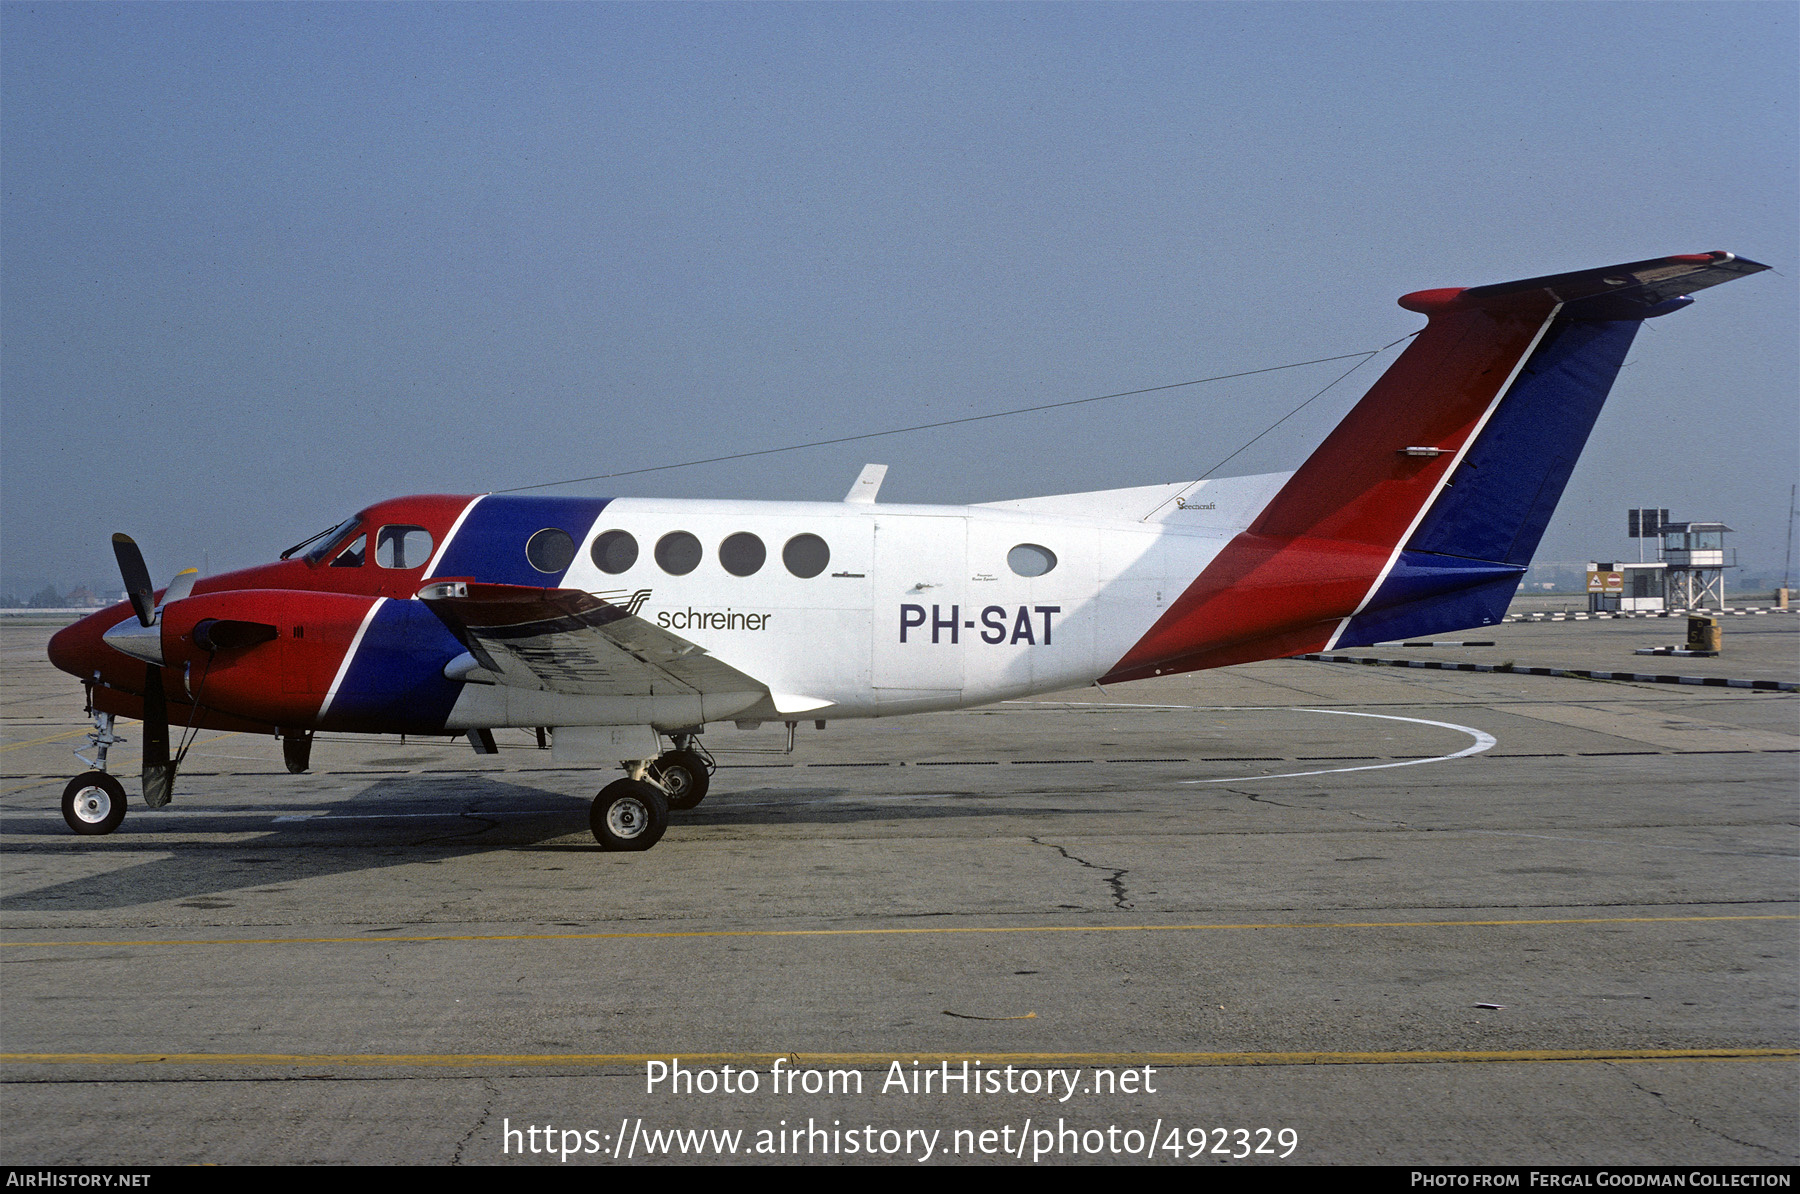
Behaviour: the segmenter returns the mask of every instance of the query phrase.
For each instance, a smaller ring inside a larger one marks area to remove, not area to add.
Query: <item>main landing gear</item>
[[[602,847],[609,850],[643,851],[657,844],[667,828],[670,810],[689,810],[699,805],[707,793],[714,764],[693,733],[673,734],[675,748],[652,761],[630,759],[623,764],[628,777],[609,784],[595,799],[590,810],[590,827]]]
[[[616,781],[602,790],[595,799],[590,809],[590,827],[602,847],[608,850],[629,851],[647,851],[660,840],[668,826],[669,804],[661,788],[646,780],[629,778]]]
[[[689,810],[699,805],[709,790],[711,772],[706,759],[692,749],[678,749],[661,755],[650,767],[650,773],[662,787],[667,796],[670,808],[676,810]]]

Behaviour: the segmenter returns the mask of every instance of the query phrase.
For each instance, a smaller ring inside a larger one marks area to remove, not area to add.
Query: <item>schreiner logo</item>
[[[621,609],[628,615],[633,616],[637,615],[651,594],[652,589],[641,589],[636,591],[626,590],[600,591],[592,594],[597,598]]]
[[[661,628],[673,630],[743,630],[760,631],[765,629],[772,615],[765,613],[750,613],[731,610],[700,610],[689,608],[684,610],[660,611],[656,614],[656,624]]]

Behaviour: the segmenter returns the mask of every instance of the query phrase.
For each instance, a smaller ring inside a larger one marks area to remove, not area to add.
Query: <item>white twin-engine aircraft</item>
[[[1429,323],[1298,471],[963,506],[899,506],[876,501],[884,468],[869,465],[842,503],[761,502],[431,495],[380,502],[266,565],[205,579],[184,571],[159,595],[132,540],[113,537],[130,600],[57,633],[50,659],[88,685],[99,764],[65,791],[64,814],[76,833],[109,833],[124,818],[125,792],[104,767],[115,715],[145,719],[144,795],[153,808],[170,800],[169,724],[275,732],[292,771],[307,768],[314,731],[467,735],[478,750],[492,751],[494,727],[549,727],[556,759],[576,765],[622,763],[627,773],[595,798],[591,828],[607,848],[646,850],[664,834],[670,808],[692,808],[704,796],[713,765],[697,739],[709,722],[822,721],[921,712],[1491,624],[1503,617],[1641,321],[1687,306],[1691,293],[1768,267],[1715,251],[1475,288],[1420,291],[1399,300]]]

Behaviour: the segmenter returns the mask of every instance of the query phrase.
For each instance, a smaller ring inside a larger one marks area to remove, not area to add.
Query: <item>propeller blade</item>
[[[176,575],[170,582],[165,591],[162,604],[166,606],[189,596],[199,576],[198,569],[188,567]]]
[[[142,776],[144,800],[149,807],[158,808],[170,804],[176,768],[170,757],[170,730],[161,667],[151,664],[146,666],[143,703]]]
[[[149,627],[155,623],[154,588],[140,549],[131,537],[122,533],[112,535],[113,546],[127,595],[142,626]]]
[[[143,697],[142,783],[145,802],[151,808],[161,807],[171,802],[175,770],[170,754],[170,728],[161,667],[154,663],[146,663]],[[158,624],[153,585],[140,549],[131,537],[122,533],[112,535],[114,551],[128,597],[141,626],[146,629]],[[191,569],[180,574],[172,581],[166,596],[168,600],[177,600],[188,595],[198,574]],[[160,658],[160,642],[158,638],[155,655]]]
[[[197,623],[192,631],[193,640],[201,649],[209,652],[246,648],[275,639],[279,632],[276,626],[248,620],[208,618]]]

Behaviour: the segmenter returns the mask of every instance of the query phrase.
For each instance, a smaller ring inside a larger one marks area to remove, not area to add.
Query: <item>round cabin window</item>
[[[634,536],[624,530],[609,530],[596,538],[590,552],[594,564],[605,573],[616,575],[628,571],[635,563],[640,552]]]
[[[685,575],[693,571],[702,560],[703,550],[698,539],[689,532],[677,531],[664,535],[657,543],[654,554],[658,565],[667,573],[674,575]]]
[[[732,575],[746,577],[756,573],[763,565],[766,559],[766,549],[761,539],[751,533],[738,533],[730,536],[721,543],[719,550],[719,558],[722,565]]]
[[[575,543],[567,532],[559,528],[544,528],[533,534],[526,544],[526,558],[535,570],[545,573],[558,573],[566,569],[575,557]]]
[[[808,533],[793,537],[784,546],[782,554],[784,564],[793,575],[802,578],[816,577],[829,565],[830,551],[825,541],[818,536]]]

